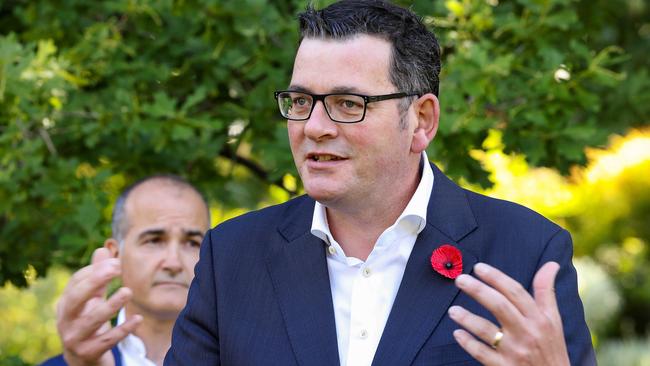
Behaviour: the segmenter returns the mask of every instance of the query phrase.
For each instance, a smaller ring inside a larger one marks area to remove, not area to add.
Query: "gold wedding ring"
[[[504,335],[501,329],[499,329],[496,333],[491,344],[492,348],[496,350],[498,347]]]

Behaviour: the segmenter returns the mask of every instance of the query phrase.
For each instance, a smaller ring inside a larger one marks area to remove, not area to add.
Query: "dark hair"
[[[299,15],[300,33],[300,41],[306,38],[348,39],[359,34],[378,36],[392,43],[392,55],[389,73],[390,79],[399,91],[423,94],[430,93],[439,96],[440,50],[436,36],[427,29],[420,18],[410,10],[381,0],[341,0],[321,10],[315,10],[311,4]],[[411,103],[408,99],[407,107]]]
[[[123,190],[116,202],[112,214],[112,223],[111,227],[112,231],[112,237],[118,241],[121,245],[125,234],[128,229],[128,222],[125,207],[128,197],[133,190],[144,183],[155,181],[159,181],[163,183],[172,185],[180,189],[188,189],[196,193],[201,199],[205,206],[208,220],[208,224],[210,221],[209,207],[205,198],[202,193],[186,180],[183,178],[175,175],[167,174],[160,174],[146,177],[135,182]]]

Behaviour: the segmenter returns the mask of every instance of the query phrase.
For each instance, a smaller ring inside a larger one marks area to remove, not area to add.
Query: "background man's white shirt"
[[[334,308],[339,356],[341,365],[360,366],[371,364],[402,279],[406,265],[418,235],[425,227],[428,204],[434,181],[434,177],[425,152],[422,153],[422,176],[416,191],[405,209],[392,226],[388,228],[381,234],[366,261],[346,256],[340,245],[332,236],[328,225],[325,207],[316,201],[312,222],[311,233],[327,243],[327,262]]]
[[[118,348],[121,354],[123,366],[156,366],[154,362],[146,358],[146,349],[142,340],[134,334],[128,334],[123,340],[118,343]],[[123,308],[118,312],[117,325],[122,324],[125,320],[125,309]]]

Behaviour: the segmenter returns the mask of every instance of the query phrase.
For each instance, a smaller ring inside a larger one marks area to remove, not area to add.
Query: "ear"
[[[113,238],[108,238],[110,239],[106,239],[104,243],[104,247],[110,251],[111,255],[113,258],[117,258],[119,255],[119,242]]]
[[[413,137],[411,147],[411,152],[418,154],[425,150],[434,137],[438,129],[440,110],[438,98],[433,93],[429,93],[422,96],[417,100],[413,104],[417,120],[417,125],[413,133]]]

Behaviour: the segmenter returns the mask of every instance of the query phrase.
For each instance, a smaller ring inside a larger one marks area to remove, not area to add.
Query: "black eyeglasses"
[[[382,95],[368,96],[359,94],[351,93],[313,94],[297,91],[276,91],[274,95],[277,101],[281,115],[289,120],[297,121],[301,121],[309,119],[317,101],[322,102],[329,117],[332,121],[343,123],[354,123],[361,122],[365,117],[367,106],[368,103],[420,95],[416,93],[404,93],[404,92]]]

